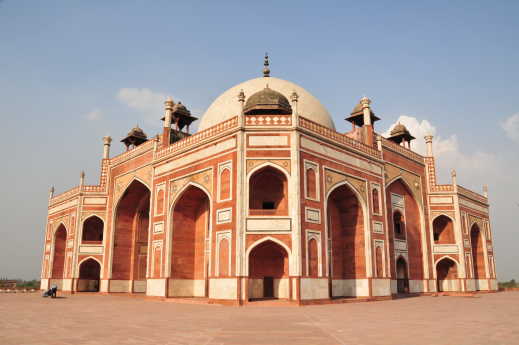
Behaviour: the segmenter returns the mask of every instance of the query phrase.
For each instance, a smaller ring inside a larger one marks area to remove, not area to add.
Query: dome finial
[[[270,77],[269,59],[268,53],[266,51],[264,59],[264,66],[263,73],[264,77]]]

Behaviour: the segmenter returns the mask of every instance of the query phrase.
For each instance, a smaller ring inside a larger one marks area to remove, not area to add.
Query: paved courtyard
[[[73,344],[78,345],[193,344],[241,344],[313,344],[380,344],[389,345],[393,344],[490,345],[499,344],[508,345],[519,344],[519,292],[505,292],[474,297],[418,297],[387,301],[299,307],[285,306],[264,306],[228,307],[210,305],[173,303],[118,296],[75,295],[57,299],[42,298],[37,294],[0,294],[0,345],[16,345],[41,344],[50,345]]]

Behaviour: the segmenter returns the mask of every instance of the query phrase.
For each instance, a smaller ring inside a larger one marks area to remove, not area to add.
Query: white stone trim
[[[228,208],[217,209],[216,212],[216,224],[220,224],[231,223],[232,221],[232,207],[228,207]]]
[[[232,200],[233,196],[233,167],[232,165],[233,161],[229,160],[218,164],[218,177],[216,185],[217,185],[217,202],[229,201]],[[222,182],[221,177],[222,173],[226,170],[228,170],[230,175],[229,184],[229,197],[225,199],[224,200],[221,196],[221,186]]]
[[[370,198],[370,202],[372,205],[372,209],[373,215],[382,216],[383,212],[382,197],[381,185],[378,183],[371,182],[370,184],[370,188],[369,195],[371,199]],[[379,212],[377,214],[375,211],[375,206],[373,203],[373,191],[376,190],[378,194],[378,208]]]
[[[157,222],[153,223],[153,234],[157,234],[165,232],[164,231],[164,222],[162,221]]]
[[[320,209],[316,208],[309,207],[305,207],[305,221],[311,223],[317,224],[321,224],[321,213]]]
[[[320,171],[318,163],[305,159],[304,160],[303,178],[304,190],[304,195],[306,199],[317,201],[320,201],[320,175],[319,171]],[[307,190],[307,181],[308,183],[307,175],[307,171],[308,169],[312,169],[314,171],[315,175],[315,198],[313,198],[309,197]]]
[[[163,276],[163,273],[164,269],[163,270],[164,264],[163,266],[164,259],[163,240],[153,240],[151,249],[152,247],[151,254],[152,252],[151,265],[151,270],[148,275],[148,279],[151,275],[152,277],[155,271],[155,252],[160,249],[160,260],[159,277],[155,277],[155,278],[159,278]]]
[[[156,216],[160,216],[164,214],[164,210],[167,209],[168,199],[166,195],[166,182],[164,182],[157,185],[156,186],[155,190],[154,207],[154,215]],[[160,191],[163,191],[163,205],[162,210],[158,210],[157,208],[158,204],[158,196]]]
[[[373,242],[374,242],[374,249],[375,257],[373,261],[374,265],[374,272],[373,276],[375,276],[377,271],[377,270],[376,249],[380,247],[381,248],[382,256],[382,277],[376,277],[379,278],[387,277],[388,276],[386,268],[385,242],[384,240],[375,239]]]
[[[322,277],[323,276],[322,267],[322,251],[321,232],[317,231],[310,230],[306,230],[306,237],[305,241],[306,245],[306,274],[308,277],[310,273],[309,270],[309,244],[312,239],[316,240],[317,245],[318,267],[318,277]]]
[[[225,230],[221,231],[216,231],[216,242],[215,265],[215,276],[220,277],[220,270],[219,272],[220,265],[220,245],[223,240],[227,240],[228,242],[229,253],[228,258],[228,268],[229,276],[232,275],[231,265],[232,263],[232,234],[231,230]]]
[[[384,223],[380,221],[373,221],[373,233],[384,234]]]

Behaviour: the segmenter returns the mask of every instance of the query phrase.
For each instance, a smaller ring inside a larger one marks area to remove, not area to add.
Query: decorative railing
[[[80,191],[89,192],[102,192],[105,190],[104,186],[100,185],[83,185]]]
[[[172,144],[165,148],[160,150],[155,153],[155,160],[169,155],[175,152],[185,148],[199,143],[207,139],[213,138],[213,137],[230,129],[237,127],[238,123],[238,117],[236,116],[204,130],[182,139]]]
[[[156,141],[152,138],[138,146],[128,151],[122,153],[110,159],[110,163],[112,166],[133,158],[149,150],[153,149],[154,141]]]
[[[424,157],[416,153],[409,149],[404,147],[384,138],[381,135],[382,143],[383,147],[384,147],[392,151],[399,153],[404,156],[419,163],[423,164],[424,162]]]
[[[454,191],[454,187],[451,185],[432,185],[431,187],[430,185],[431,191],[432,192],[452,192]]]
[[[54,196],[50,199],[50,205],[53,205],[69,199],[79,193],[79,186],[76,186],[58,195]]]
[[[484,196],[478,193],[472,191],[459,185],[457,187],[458,190],[458,194],[462,195],[470,199],[476,200],[482,203],[488,204],[488,199]]]
[[[245,115],[245,125],[250,126],[290,126],[292,123],[292,115]]]
[[[376,149],[366,145],[341,133],[302,117],[299,117],[299,126],[306,129],[337,142],[353,148],[364,153],[377,158],[381,158],[381,152]]]

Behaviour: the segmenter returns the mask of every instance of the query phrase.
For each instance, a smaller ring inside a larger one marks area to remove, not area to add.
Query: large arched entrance
[[[422,281],[424,278],[424,267],[423,250],[420,210],[419,206],[412,191],[402,179],[399,178],[388,185],[386,192],[388,222],[391,228],[389,232],[389,242],[395,255],[405,254],[406,271],[408,275],[406,278],[408,292],[421,292],[419,291],[411,291],[409,284],[411,280],[416,281]],[[391,272],[391,276],[399,279],[404,279],[398,277],[398,267],[395,267],[396,262],[392,262]],[[394,249],[398,245],[398,252]],[[403,280],[401,282],[396,284],[404,284]],[[412,285],[416,287],[416,284]]]
[[[150,190],[143,184],[135,179],[128,187],[117,205],[115,223],[115,232],[113,252],[112,273],[112,278],[111,285],[117,286],[117,289],[110,289],[114,292],[146,292],[146,278],[148,243],[149,211],[150,205]]]
[[[61,223],[54,235],[54,252],[52,266],[52,270],[51,279],[63,279],[65,271],[65,258],[66,246],[67,232],[65,226]]]
[[[77,291],[84,292],[98,292],[99,290],[100,275],[101,267],[99,263],[91,258],[84,261],[80,264],[79,273],[79,277],[77,285]]]
[[[328,235],[331,245],[331,257],[329,260],[329,270],[330,274],[329,293],[330,298],[346,296],[358,296],[355,279],[366,278],[365,267],[364,236],[364,226],[363,211],[359,200],[351,188],[346,185],[341,185],[333,190],[327,200]]]
[[[448,258],[444,258],[438,262],[436,266],[437,280],[437,287],[439,292],[448,291],[459,291],[458,282],[457,267],[456,263],[452,260]]]
[[[397,293],[400,294],[405,294],[409,293],[409,283],[408,266],[406,261],[403,257],[399,257],[396,262],[396,267],[397,289]]]
[[[248,293],[249,299],[260,299],[289,298],[289,261],[287,251],[279,244],[271,240],[268,240],[259,244],[252,249],[249,254],[249,289]]]
[[[192,185],[186,188],[176,202],[172,214],[173,223],[172,236],[171,282],[170,285],[169,296],[176,297],[208,297],[208,289],[209,257],[206,253],[206,241],[209,237],[210,231],[210,202],[208,196],[201,188]]]
[[[476,290],[480,290],[479,281],[486,278],[485,265],[483,243],[483,236],[478,225],[474,224],[471,228],[470,234],[471,236],[472,260],[473,262],[474,278],[476,283]]]

